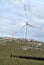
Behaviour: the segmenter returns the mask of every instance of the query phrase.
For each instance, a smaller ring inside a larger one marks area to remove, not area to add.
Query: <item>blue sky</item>
[[[28,31],[27,38],[41,41],[44,41],[44,0],[0,0],[0,37],[8,36],[12,36],[14,34],[14,37],[24,37],[25,33],[25,28],[23,28],[20,32],[19,31],[16,35],[15,32],[23,26],[25,25],[25,22],[28,18],[28,23],[33,24],[31,25],[35,26],[39,28],[42,28],[43,31],[38,30],[33,28],[28,27]],[[27,19],[25,13],[24,8],[24,4],[25,4],[27,12],[28,17]],[[21,34],[21,32],[22,32],[22,33]]]

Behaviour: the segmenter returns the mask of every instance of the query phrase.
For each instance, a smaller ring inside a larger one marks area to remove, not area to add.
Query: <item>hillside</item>
[[[35,65],[36,62],[36,65],[39,65],[37,64],[41,65],[40,64],[43,65],[44,65],[44,63],[43,61],[39,62],[41,61],[32,60],[29,60],[16,58],[12,58],[10,57],[11,53],[13,55],[18,55],[16,56],[22,55],[23,56],[27,56],[40,57],[44,57],[44,43],[43,42],[39,42],[30,40],[31,41],[27,40],[21,39],[7,38],[0,38],[0,65],[4,65],[2,64],[6,65],[29,65],[30,62],[30,65]],[[4,63],[2,63],[2,62],[3,62]],[[23,63],[22,64],[22,62],[23,62]],[[26,63],[25,64],[25,62],[26,62]],[[28,63],[29,64],[27,64],[27,63]],[[43,64],[42,64],[42,63],[43,63]]]

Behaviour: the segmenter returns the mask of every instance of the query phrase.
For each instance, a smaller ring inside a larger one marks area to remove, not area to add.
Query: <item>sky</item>
[[[0,0],[0,37],[5,37],[5,36],[9,36],[12,37],[13,36],[13,37],[20,37],[20,38],[25,38],[25,27],[23,27],[25,25],[26,21],[28,21],[28,23],[38,28],[41,28],[43,30],[35,29],[28,26],[28,30],[27,30],[27,37],[28,39],[34,39],[34,40],[38,40],[38,41],[44,41],[44,0]],[[25,13],[24,6],[25,5],[26,11],[28,17],[27,18]],[[20,28],[22,28],[20,31],[18,31]],[[14,32],[18,31],[17,33]],[[23,28],[22,27],[23,27]]]

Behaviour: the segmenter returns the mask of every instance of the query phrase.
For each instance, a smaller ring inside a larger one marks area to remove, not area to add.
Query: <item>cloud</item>
[[[18,4],[16,5],[23,3],[23,4],[26,3],[26,0],[12,0],[14,4]]]
[[[44,19],[44,1],[43,0],[41,1],[42,0],[37,1],[39,0],[35,0],[31,2],[32,4],[31,3],[32,10],[32,14],[36,17],[42,19]]]

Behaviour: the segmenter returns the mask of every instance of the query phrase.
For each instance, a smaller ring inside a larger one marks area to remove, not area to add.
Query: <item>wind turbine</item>
[[[16,34],[17,33],[25,27],[25,39],[27,39],[27,36],[28,26],[32,28],[39,29],[37,30],[42,30],[42,29],[32,25],[28,23],[28,17],[26,7],[24,4],[24,10],[26,18],[25,25],[20,28],[21,29],[17,29],[19,30],[14,33]]]

